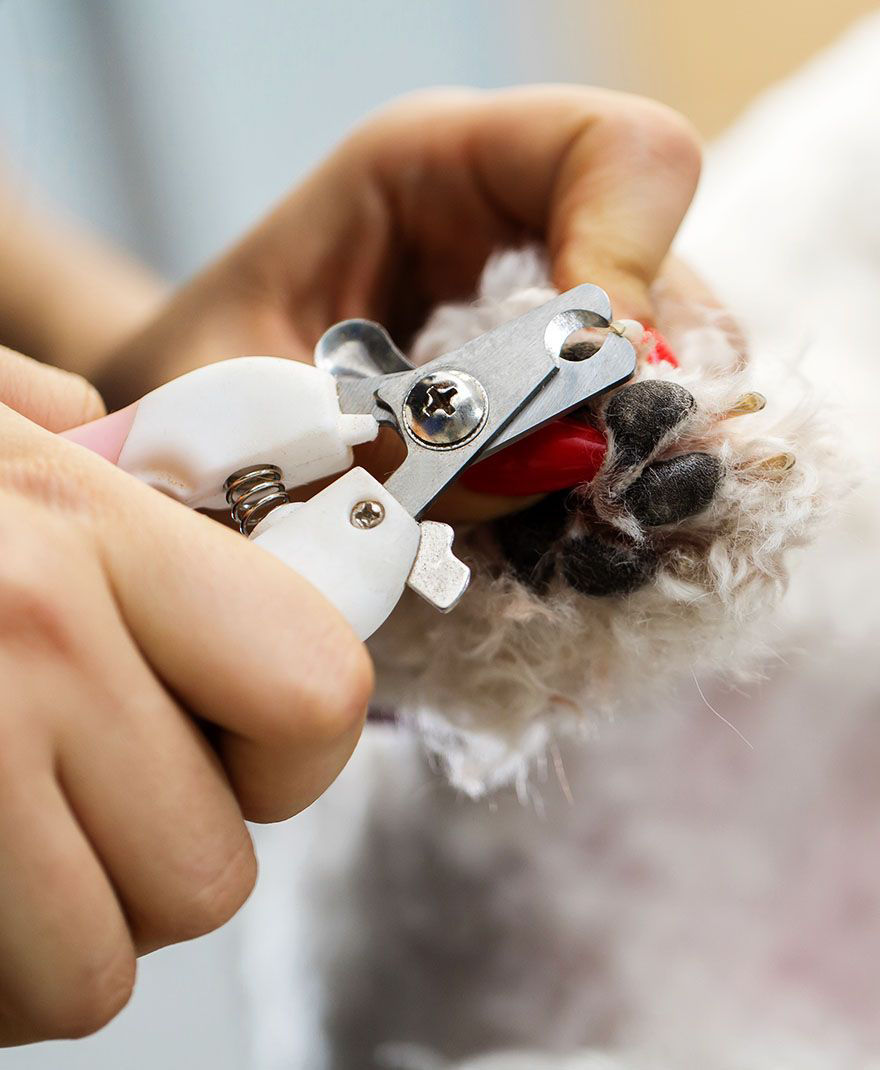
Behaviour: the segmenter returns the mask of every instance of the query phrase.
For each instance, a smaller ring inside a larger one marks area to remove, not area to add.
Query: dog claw
[[[785,452],[776,454],[753,463],[750,467],[765,472],[770,475],[775,475],[782,474],[791,470],[796,465],[796,458],[794,454],[789,452]]]
[[[753,414],[764,409],[767,403],[765,396],[757,392],[749,392],[740,396],[729,409],[722,413],[721,419],[734,418],[743,415]]]

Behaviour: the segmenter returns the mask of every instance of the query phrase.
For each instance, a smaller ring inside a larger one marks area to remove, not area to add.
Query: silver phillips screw
[[[363,500],[356,503],[350,512],[350,522],[354,527],[364,530],[370,530],[381,524],[385,516],[385,510],[381,503],[371,500]]]
[[[434,449],[451,449],[464,444],[478,434],[486,422],[489,406],[487,395],[482,385],[472,376],[463,372],[445,369],[427,374],[415,382],[405,399],[403,406],[404,425],[408,433],[422,444]]]

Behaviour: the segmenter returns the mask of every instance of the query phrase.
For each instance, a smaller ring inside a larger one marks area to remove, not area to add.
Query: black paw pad
[[[562,491],[548,496],[524,511],[495,520],[494,530],[498,543],[518,579],[539,591],[545,589],[554,569],[555,554],[550,551],[553,545],[562,535],[571,514],[567,506],[570,491]]]
[[[624,594],[635,590],[647,583],[657,571],[659,560],[649,547],[633,544],[612,543],[594,535],[587,535],[566,542],[560,563],[562,574],[570,586],[583,595],[604,596]]]
[[[667,434],[684,421],[694,411],[695,401],[690,392],[676,384],[660,380],[644,380],[622,388],[609,401],[604,414],[606,424],[612,436],[617,455],[617,464],[622,467],[633,467],[647,461]]]
[[[721,462],[709,454],[694,452],[673,457],[648,466],[625,492],[624,501],[629,510],[642,525],[655,526],[677,523],[702,511],[710,504],[716,492],[723,473]]]

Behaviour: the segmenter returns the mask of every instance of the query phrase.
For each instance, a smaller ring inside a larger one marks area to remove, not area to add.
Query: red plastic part
[[[646,363],[654,365],[664,361],[674,367],[679,367],[679,363],[664,337],[656,328],[647,327],[644,333],[644,339],[648,339],[652,346],[645,356]]]
[[[599,430],[576,419],[565,418],[546,425],[526,437],[466,470],[459,482],[470,490],[505,496],[525,496],[545,493],[590,482],[599,470],[606,452],[606,439]]]

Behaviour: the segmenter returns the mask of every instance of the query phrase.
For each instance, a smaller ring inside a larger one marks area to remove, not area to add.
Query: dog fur
[[[679,247],[740,316],[750,343],[749,383],[771,399],[766,413],[723,427],[757,450],[792,446],[799,460],[789,483],[749,489],[744,500],[751,548],[743,559],[725,542],[718,569],[705,560],[689,598],[678,575],[617,603],[572,609],[513,591],[510,580],[481,573],[457,620],[423,616],[424,636],[396,647],[390,630],[376,647],[394,693],[407,696],[416,719],[431,707],[450,738],[434,744],[456,782],[475,795],[508,776],[518,787],[471,799],[431,769],[418,736],[382,724],[372,728],[336,786],[297,823],[259,835],[262,879],[246,916],[255,1044],[253,1064],[263,1070],[436,1070],[876,1070],[880,1056],[880,864],[875,846],[880,819],[880,568],[880,422],[877,418],[877,298],[880,293],[880,144],[873,104],[880,98],[880,19],[875,17],[758,105],[716,149]],[[469,664],[470,649],[542,666],[522,705],[495,673]],[[588,663],[606,649],[603,689],[590,682],[564,632],[562,651],[545,651],[568,612],[579,616]],[[711,348],[694,338],[677,348],[707,412],[742,386],[702,394],[699,367]],[[558,717],[550,690],[573,697],[577,722],[593,726],[589,741],[551,737]],[[500,299],[524,281],[505,260],[493,269]],[[750,682],[733,686],[720,680],[732,661],[749,666]],[[813,508],[826,517],[813,542],[791,555],[771,540],[793,547],[813,533]],[[486,727],[488,758],[457,737]],[[492,713],[499,698],[512,704],[514,732]],[[486,327],[483,309],[467,314],[473,332]],[[767,548],[758,536],[764,510],[771,518]],[[618,618],[626,649],[611,649]],[[406,663],[436,646],[425,667]],[[452,664],[468,678],[450,682]],[[831,438],[813,430],[827,420]]]
[[[597,723],[671,685],[685,671],[720,671],[742,679],[764,664],[771,646],[766,625],[787,586],[790,551],[809,542],[849,485],[852,468],[832,421],[816,410],[811,389],[801,376],[766,366],[751,372],[713,311],[705,310],[701,325],[685,330],[675,342],[681,366],[639,364],[638,380],[661,378],[686,388],[696,400],[695,412],[665,438],[655,460],[699,450],[720,459],[725,475],[710,507],[685,522],[667,527],[662,565],[653,580],[637,591],[606,597],[586,596],[559,582],[538,594],[506,567],[484,527],[460,533],[456,545],[475,575],[471,589],[453,614],[443,618],[415,597],[408,597],[371,644],[378,671],[380,705],[391,706],[421,737],[456,786],[476,796],[513,778],[524,784],[530,763],[560,731],[590,732]],[[441,307],[416,341],[414,360],[425,362],[552,298],[541,256],[533,251],[500,255],[486,266],[477,302]],[[638,541],[647,534],[608,491],[617,461],[614,439],[595,482],[582,490],[600,517]],[[773,398],[765,412],[731,420],[721,418],[742,394],[761,385]],[[761,461],[790,451],[798,460],[791,471],[762,472]]]

